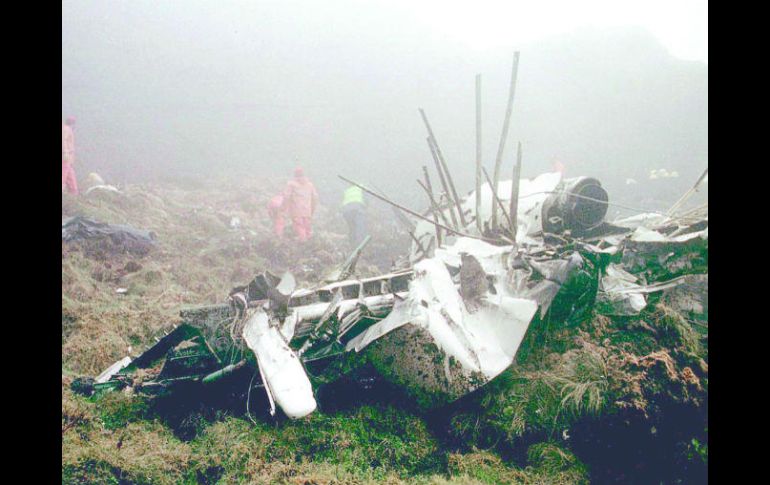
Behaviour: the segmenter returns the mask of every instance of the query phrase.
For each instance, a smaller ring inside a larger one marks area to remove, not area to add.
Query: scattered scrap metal
[[[444,191],[434,196],[426,167],[423,186],[429,198],[429,209],[421,213],[404,207],[358,183],[345,179],[415,218],[409,266],[380,276],[361,279],[353,277],[355,264],[368,239],[321,286],[299,290],[292,275],[259,274],[247,285],[233,289],[224,304],[181,311],[182,323],[136,358],[124,357],[95,379],[77,379],[72,386],[86,393],[128,387],[145,392],[173,391],[179,384],[204,386],[225,378],[244,379],[251,390],[256,379],[267,395],[272,413],[279,407],[289,418],[300,418],[315,411],[317,386],[342,375],[344,367],[331,364],[363,352],[385,379],[403,387],[425,407],[443,406],[484,385],[511,366],[530,325],[546,318],[565,326],[585,320],[594,311],[610,315],[636,315],[650,303],[651,296],[669,295],[671,304],[707,321],[708,211],[695,213],[644,214],[611,222],[604,221],[610,199],[599,181],[591,177],[564,179],[560,173],[545,173],[531,180],[521,179],[521,146],[511,180],[495,180],[482,184],[478,175],[476,189],[462,199],[457,196],[451,176],[424,112],[420,111],[429,133],[428,141]]]
[[[381,375],[418,397],[429,395],[431,405],[446,404],[484,385],[511,365],[530,324],[551,314],[551,321],[577,322],[592,310],[611,315],[636,315],[647,305],[649,295],[674,290],[694,274],[707,275],[708,237],[707,218],[683,227],[674,218],[638,217],[606,223],[600,219],[602,202],[589,208],[569,198],[590,185],[561,180],[559,173],[548,173],[531,181],[521,180],[516,243],[495,244],[476,238],[443,234],[444,244],[425,255],[414,242],[411,268],[371,278],[338,280],[313,289],[297,289],[290,273],[280,278],[265,271],[244,287],[234,288],[225,304],[181,311],[183,323],[138,357],[121,359],[92,382],[80,379],[75,385],[86,392],[130,386],[146,392],[167,391],[184,382],[205,385],[247,367],[257,372],[272,405],[294,419],[316,410],[314,389],[307,370],[321,368],[351,352],[369,352]],[[707,313],[707,286],[681,299],[689,312]],[[349,276],[366,240],[330,279]],[[491,187],[482,186],[484,225],[491,221]],[[157,368],[156,375],[134,381],[135,370]],[[436,236],[434,231],[423,231],[418,223],[416,230],[420,242]],[[476,219],[470,217],[464,230],[473,236]],[[471,193],[463,203],[472,206],[476,195]],[[501,197],[511,183],[505,181],[500,185]],[[588,238],[574,236],[571,231],[591,234]],[[558,186],[572,187],[571,192],[558,192]],[[546,232],[540,221],[556,232]]]

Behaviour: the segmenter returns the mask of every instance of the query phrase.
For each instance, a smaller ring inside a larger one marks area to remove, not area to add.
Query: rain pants
[[[299,241],[304,241],[312,237],[311,219],[318,204],[318,194],[312,182],[307,177],[303,176],[290,179],[283,193],[284,205],[285,209],[292,221],[292,226],[296,236]]]
[[[363,197],[363,191],[359,187],[351,186],[343,193],[342,214],[348,226],[349,239],[354,248],[366,237],[367,233],[365,207]]]
[[[271,199],[268,204],[268,212],[273,224],[273,231],[276,236],[281,237],[283,236],[285,225],[285,210],[283,206],[284,199],[282,194],[278,194]]]

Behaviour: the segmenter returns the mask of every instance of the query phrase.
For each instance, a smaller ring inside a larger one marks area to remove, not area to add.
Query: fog
[[[406,4],[367,3],[336,0],[316,3],[188,1],[62,2],[62,116],[77,117],[78,174],[96,171],[114,183],[141,182],[230,173],[253,176],[289,176],[294,165],[302,165],[327,201],[343,187],[336,174],[374,184],[416,206],[422,194],[414,180],[421,175],[421,165],[433,166],[418,108],[424,108],[461,191],[472,190],[475,155],[475,74],[482,74],[483,158],[488,171],[492,170],[504,116],[513,50],[521,51],[516,94],[503,168],[510,174],[517,140],[524,146],[523,176],[532,176],[549,169],[557,159],[567,166],[567,175],[592,175],[600,178],[616,201],[627,195],[626,178],[645,181],[651,169],[677,170],[679,178],[670,180],[670,191],[675,197],[692,185],[708,163],[708,70],[705,62],[677,59],[651,32],[638,26],[588,26],[514,44],[480,48],[436,31],[422,19],[406,13]]]

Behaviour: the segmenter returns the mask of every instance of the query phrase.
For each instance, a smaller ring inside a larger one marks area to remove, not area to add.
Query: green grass
[[[443,447],[430,431],[421,417],[390,406],[361,406],[352,410],[328,415],[317,413],[303,420],[278,423],[254,422],[232,416],[211,422],[201,421],[201,431],[191,441],[185,442],[174,436],[170,429],[148,411],[144,398],[123,393],[108,394],[96,399],[87,399],[73,394],[63,385],[63,426],[70,423],[62,437],[62,469],[63,483],[307,483],[469,483],[581,483],[585,476],[585,467],[568,452],[557,448],[548,455],[541,453],[522,469],[506,463],[493,452],[457,453]]]
[[[600,315],[577,326],[565,326],[551,331],[547,340],[536,327],[531,337],[540,346],[484,388],[468,407],[457,412],[451,418],[453,435],[463,442],[485,448],[504,445],[511,450],[534,438],[554,439],[580,421],[614,413],[632,411],[646,415],[652,402],[660,399],[685,403],[704,403],[707,395],[707,355],[698,335],[688,322],[661,305],[637,317],[613,320]]]
[[[587,483],[589,470],[558,438],[580,420],[632,409],[644,414],[659,395],[698,402],[707,398],[707,336],[666,307],[654,306],[638,317],[612,319],[579,311],[567,320],[568,308],[559,308],[544,321],[535,319],[517,357],[517,364],[454,408],[445,409],[449,441],[427,424],[429,416],[417,413],[412,405],[360,405],[332,414],[317,412],[300,421],[252,421],[223,412],[204,416],[192,412],[183,419],[197,430],[183,440],[145,397],[116,392],[89,399],[74,395],[67,387],[75,375],[96,375],[131,349],[135,356],[159,334],[178,320],[179,307],[221,302],[232,287],[248,282],[258,270],[292,271],[302,284],[309,284],[346,257],[344,223],[332,208],[322,208],[317,218],[317,238],[307,247],[272,241],[264,207],[277,182],[245,182],[220,190],[211,184],[189,189],[176,186],[128,187],[124,197],[107,194],[98,199],[63,198],[63,216],[81,212],[112,223],[125,223],[156,231],[159,246],[144,259],[122,254],[105,257],[62,246],[62,483],[495,483],[550,484]],[[358,267],[364,275],[386,270],[391,256],[401,253],[409,237],[399,242],[383,230],[363,255]],[[587,261],[586,270],[568,283],[569,293],[589,308],[595,289],[587,283],[598,262]],[[698,436],[684,445],[694,459],[707,461],[707,443]],[[229,216],[239,216],[246,231],[229,231]],[[510,449],[526,456],[525,464],[507,460]],[[347,370],[364,357],[339,362],[340,371]],[[688,370],[700,384],[687,383]],[[128,288],[128,294],[117,295],[116,288]]]

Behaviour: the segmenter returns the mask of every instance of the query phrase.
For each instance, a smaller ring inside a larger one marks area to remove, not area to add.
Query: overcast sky
[[[707,163],[707,3],[703,1],[620,1],[386,0],[265,1],[249,0],[63,0],[62,5],[62,116],[76,115],[79,173],[95,170],[114,182],[236,171],[284,176],[300,163],[333,198],[341,187],[336,174],[378,183],[387,191],[406,188],[416,197],[421,196],[414,179],[421,176],[421,165],[433,166],[417,107],[425,108],[447,161],[463,191],[471,187],[475,149],[474,76],[483,74],[484,164],[491,170],[500,136],[513,50],[522,50],[517,91],[504,161],[506,167],[512,165],[517,140],[524,144],[524,176],[534,176],[561,159],[575,175],[595,175],[610,184],[645,175],[652,168],[678,169],[684,182],[697,177]]]
[[[439,36],[456,39],[472,47],[479,49],[528,43],[556,34],[566,33],[581,27],[641,26],[652,33],[674,56],[688,60],[708,61],[708,0],[542,0],[538,1],[504,0],[419,0],[378,0],[378,3],[396,5],[406,14],[418,19],[425,27]]]

